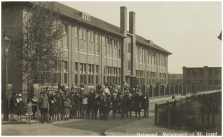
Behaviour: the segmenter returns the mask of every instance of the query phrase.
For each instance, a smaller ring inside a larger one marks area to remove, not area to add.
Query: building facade
[[[207,85],[215,87],[221,87],[221,75],[222,68],[220,67],[210,67],[206,66],[202,67],[186,68],[184,65],[183,70],[183,80],[185,84],[190,85],[196,85],[194,84],[201,85]]]
[[[161,84],[168,84],[168,57],[171,53],[152,42],[152,40],[148,40],[136,34],[135,25],[136,27],[135,12],[129,12],[129,30],[127,30],[127,7],[120,7],[120,27],[115,26],[92,16],[88,14],[56,2],[55,4],[59,10],[66,34],[58,43],[63,49],[63,63],[64,65],[63,70],[57,69],[54,73],[60,75],[61,79],[60,83],[70,88],[82,84],[88,87],[94,87],[98,84],[102,84],[106,81],[108,83],[120,85],[124,80],[130,85],[132,77],[133,78],[137,79],[138,83],[145,85],[150,84],[155,84],[158,82]],[[8,18],[7,24],[13,23],[17,20],[22,20],[28,13],[31,4],[27,2],[5,2],[2,7],[2,11],[8,11],[5,13]],[[26,86],[26,82],[22,81],[22,73],[12,65],[17,65],[10,59],[9,71],[11,72],[9,76],[9,82],[14,90],[22,90]],[[46,79],[46,85],[49,84],[56,86],[59,82],[53,82]],[[2,65],[4,65],[3,61]]]

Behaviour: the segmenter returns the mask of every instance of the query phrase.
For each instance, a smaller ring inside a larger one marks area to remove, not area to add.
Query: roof
[[[148,40],[138,35],[136,35],[136,40],[137,42],[142,44],[146,46],[148,46],[155,49],[162,51],[169,54],[173,54],[172,53],[166,50],[155,44],[151,44],[153,45],[149,44]]]
[[[76,20],[77,22],[84,23],[84,24],[92,27],[96,27],[96,28],[111,34],[117,35],[121,37],[126,37],[120,32],[120,28],[116,26],[104,21],[92,16],[91,15],[91,20],[90,22],[86,20],[85,20],[78,16],[78,13],[83,12],[70,7],[58,2],[54,2],[55,4],[55,9],[59,9],[59,13],[64,16],[68,18]],[[153,48],[168,54],[173,54],[168,51],[155,44],[151,45],[152,44],[149,44],[148,40],[144,38],[143,37],[136,34],[136,41],[141,44],[142,44],[151,48]],[[35,2],[26,2],[26,4],[32,4]],[[16,3],[22,3],[20,2],[13,2]],[[11,1],[10,3],[12,3]],[[23,3],[24,5],[24,2]]]
[[[59,8],[59,13],[63,15],[79,21],[87,25],[94,26],[92,27],[96,27],[105,31],[106,32],[107,32],[120,36],[124,37],[124,35],[118,30],[121,30],[117,27],[113,25],[99,19],[92,16],[91,15],[91,20],[90,22],[85,20],[82,18],[78,16],[78,13],[83,11],[79,11],[63,4],[56,2],[55,3],[55,8]]]

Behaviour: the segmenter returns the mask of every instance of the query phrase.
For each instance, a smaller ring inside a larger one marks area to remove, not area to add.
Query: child
[[[29,99],[27,104],[26,107],[26,114],[25,112],[26,117],[26,121],[30,124],[31,124],[31,116],[33,115],[32,108],[32,103],[30,99]]]
[[[71,103],[69,99],[69,97],[67,97],[64,102],[64,110],[65,120],[69,120],[69,116],[70,112]]]
[[[22,99],[22,95],[20,94],[19,93],[16,99],[17,113],[17,120],[20,121],[18,120],[22,121],[22,118],[21,117],[24,106],[24,104]]]

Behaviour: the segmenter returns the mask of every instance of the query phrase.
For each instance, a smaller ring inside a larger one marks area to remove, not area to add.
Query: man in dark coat
[[[95,92],[95,95],[93,103],[93,108],[92,106],[93,110],[93,114],[94,113],[93,117],[96,119],[97,119],[97,114],[100,106],[100,102],[101,98],[98,92]]]
[[[63,104],[62,100],[61,91],[60,88],[57,94],[56,100],[58,101],[57,104],[57,110],[56,119],[54,120],[57,120],[57,116],[58,114],[58,118],[59,122],[61,119],[62,107],[63,106],[62,102]]]
[[[142,107],[144,111],[144,118],[149,118],[148,112],[149,106],[149,99],[146,95],[145,93],[142,99]]]
[[[134,100],[133,107],[135,111],[135,118],[137,118],[137,113],[139,116],[139,120],[140,118],[141,104],[141,99],[142,99],[140,94],[138,91],[133,99]]]
[[[93,118],[93,105],[95,94],[93,93],[93,89],[92,89],[89,94],[88,97],[88,104],[87,117],[88,119],[90,116],[90,112],[91,114],[91,118]]]

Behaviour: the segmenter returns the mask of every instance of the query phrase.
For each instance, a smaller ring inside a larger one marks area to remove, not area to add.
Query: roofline
[[[138,43],[148,47],[151,48],[152,48],[159,51],[166,53],[169,55],[172,55],[172,53],[168,51],[166,51],[160,50],[149,45],[147,45],[136,40],[136,45]]]

